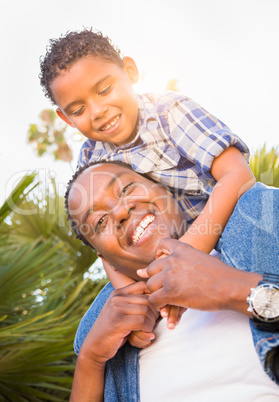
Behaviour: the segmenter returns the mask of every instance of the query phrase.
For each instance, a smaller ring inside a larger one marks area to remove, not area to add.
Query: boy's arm
[[[109,280],[115,289],[118,289],[126,286],[135,282],[135,280],[131,279],[131,278],[121,273],[117,270],[109,263],[103,258],[102,259],[103,265]]]
[[[233,147],[228,147],[221,155],[214,159],[211,169],[211,173],[217,182],[202,212],[188,230],[179,240],[209,254],[215,246],[234,209],[235,206],[241,195],[249,189],[255,183],[255,179],[245,159],[239,150]]]

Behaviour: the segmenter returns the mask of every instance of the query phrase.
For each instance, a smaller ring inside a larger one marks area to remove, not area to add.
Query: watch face
[[[273,321],[279,319],[279,287],[275,285],[271,284],[264,284],[257,287],[252,295],[251,299],[254,312],[258,317],[260,319],[264,321]]]

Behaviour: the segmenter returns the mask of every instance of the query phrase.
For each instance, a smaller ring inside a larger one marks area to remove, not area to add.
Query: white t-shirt
[[[249,325],[248,317],[232,311],[225,311],[212,313],[193,310],[189,310],[184,313],[178,326],[173,330],[169,330],[166,326],[166,319],[161,320],[155,329],[156,339],[150,347],[141,350],[139,362],[140,366],[140,393],[142,402],[175,402],[179,401],[200,402],[272,402],[279,401],[279,386],[272,381],[263,370],[255,350]]]

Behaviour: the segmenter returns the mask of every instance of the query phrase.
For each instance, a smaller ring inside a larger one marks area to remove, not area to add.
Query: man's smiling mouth
[[[118,121],[119,120],[121,115],[120,114],[118,115],[111,121],[109,122],[111,123],[107,124],[99,129],[101,130],[99,131],[105,131],[115,126]]]
[[[132,236],[132,244],[135,245],[142,236],[145,231],[150,224],[155,220],[155,216],[152,214],[148,214],[143,218],[137,226]]]

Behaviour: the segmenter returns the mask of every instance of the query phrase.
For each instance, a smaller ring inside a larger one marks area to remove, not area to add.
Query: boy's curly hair
[[[62,70],[66,70],[82,58],[89,55],[101,59],[123,66],[123,59],[119,49],[112,44],[111,40],[100,32],[93,32],[92,29],[83,29],[85,30],[69,32],[56,39],[50,39],[45,56],[40,56],[40,66],[41,72],[39,76],[41,85],[46,97],[49,98],[53,105],[55,104],[55,100],[51,92],[50,86],[54,79],[59,75]]]

